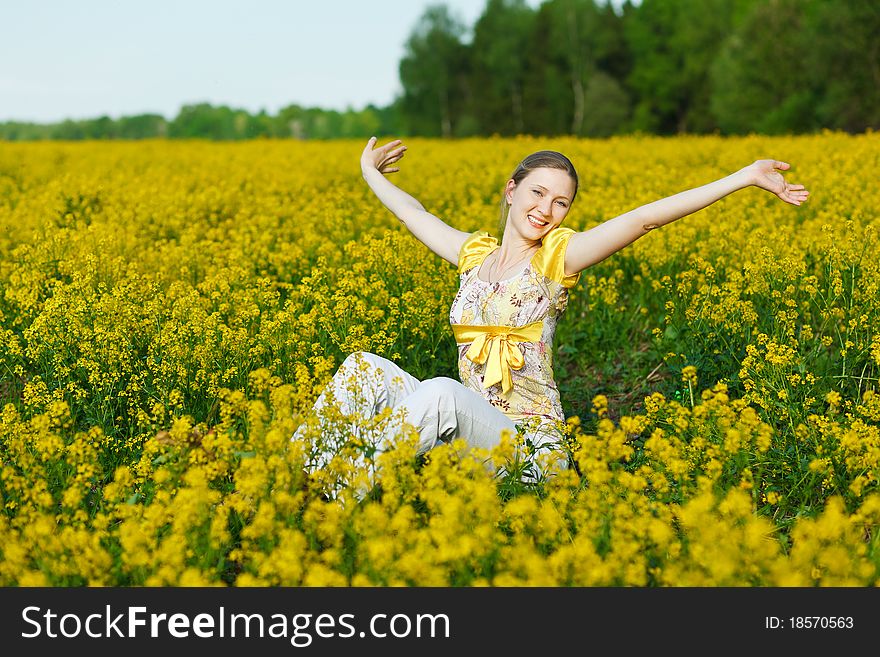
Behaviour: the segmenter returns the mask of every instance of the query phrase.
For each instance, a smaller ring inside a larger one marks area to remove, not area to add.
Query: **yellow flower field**
[[[304,474],[312,443],[288,441],[330,376],[351,352],[370,351],[395,361],[416,377],[457,376],[455,345],[447,314],[458,284],[455,268],[428,252],[373,196],[359,174],[360,141],[1,143],[0,165],[0,585],[305,586],[873,586],[880,582],[880,295],[879,190],[870,183],[880,162],[880,137],[827,132],[800,137],[624,137],[605,140],[541,139],[406,140],[409,154],[393,181],[458,230],[497,233],[499,192],[517,162],[532,151],[551,147],[571,157],[581,177],[579,195],[564,225],[582,231],[639,205],[715,180],[763,157],[793,163],[787,178],[810,189],[810,201],[797,208],[751,188],[651,233],[583,273],[556,334],[555,371],[568,421],[565,446],[571,465],[532,485],[489,474],[480,459],[489,458],[515,472],[513,434],[491,454],[469,453],[453,442],[416,459],[413,431],[378,459],[379,484],[361,501],[351,491],[365,476],[350,466],[357,442],[323,471]],[[353,484],[334,499],[321,493],[337,480]]]

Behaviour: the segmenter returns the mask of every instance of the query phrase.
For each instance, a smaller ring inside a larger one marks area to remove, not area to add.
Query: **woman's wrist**
[[[751,164],[741,169],[733,174],[742,188],[750,187],[756,184],[756,180]]]
[[[375,168],[365,168],[361,170],[363,178],[369,187],[375,192],[379,187],[384,188],[391,185],[390,183],[384,175]]]

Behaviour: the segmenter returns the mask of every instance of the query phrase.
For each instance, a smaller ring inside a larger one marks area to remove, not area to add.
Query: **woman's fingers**
[[[807,200],[808,192],[799,191],[795,192],[785,191],[780,197],[784,200],[792,204],[796,205],[800,205]]]
[[[805,190],[803,185],[797,185],[793,186],[788,186],[786,189],[786,193],[799,198],[804,198],[809,195],[809,192]]]
[[[390,167],[389,165],[401,159],[405,153],[406,147],[400,139],[393,140],[376,148],[377,137],[373,136],[368,141],[364,149],[363,156],[370,158],[374,166],[382,173],[391,173],[399,171],[399,167]]]
[[[377,138],[374,136],[369,139],[365,148],[365,152],[368,149],[372,150],[376,150],[381,152],[385,152],[393,148],[397,145],[403,142],[399,139],[390,141],[383,145],[375,148],[376,141],[377,143]]]
[[[397,145],[402,143],[402,141],[398,139],[399,140],[394,140],[385,144],[381,146],[379,150],[386,151],[393,149]]]
[[[381,160],[383,166],[393,163],[399,160],[404,156],[405,152],[405,148],[400,148],[387,155],[383,156]]]
[[[389,150],[387,154],[389,155],[387,156],[393,156],[398,154],[401,153],[406,150],[405,146],[401,145],[393,150]]]

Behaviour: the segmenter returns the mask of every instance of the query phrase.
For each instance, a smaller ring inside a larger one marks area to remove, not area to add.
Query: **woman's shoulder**
[[[459,252],[458,265],[458,272],[462,273],[480,264],[485,257],[494,249],[498,246],[498,240],[486,231],[475,231],[464,242]]]
[[[570,238],[576,231],[567,227],[559,226],[548,233],[544,238],[541,246],[535,256],[534,264],[537,271],[567,288],[573,287],[578,281],[580,273],[565,276],[564,269],[565,252]]]
[[[568,240],[576,231],[568,227],[563,226],[559,226],[546,234],[542,241],[542,248],[547,248],[552,249],[562,243],[567,243]]]

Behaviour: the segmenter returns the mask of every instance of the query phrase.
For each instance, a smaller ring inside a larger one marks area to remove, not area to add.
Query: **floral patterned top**
[[[569,239],[575,231],[569,228],[557,227],[548,233],[526,267],[514,276],[492,283],[480,279],[477,274],[485,258],[500,246],[498,240],[484,231],[476,231],[464,243],[459,254],[460,287],[451,306],[450,321],[453,325],[522,327],[539,322],[540,339],[536,341],[522,341],[513,346],[521,351],[524,363],[520,369],[509,369],[513,387],[504,393],[500,382],[483,388],[483,380],[487,365],[475,363],[467,356],[471,343],[458,342],[459,371],[461,382],[467,387],[477,392],[521,427],[545,427],[548,423],[557,429],[565,421],[552,368],[552,346],[557,323],[567,306],[569,289],[578,282],[580,274],[564,276],[564,255]]]

